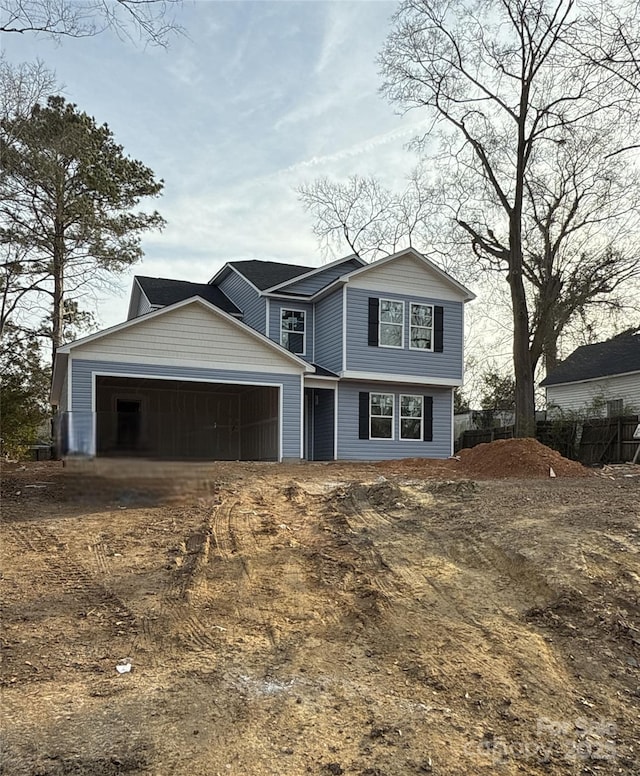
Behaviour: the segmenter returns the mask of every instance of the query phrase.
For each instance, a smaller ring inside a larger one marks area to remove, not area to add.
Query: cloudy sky
[[[145,259],[122,281],[123,294],[100,301],[97,312],[103,326],[125,319],[130,277],[135,273],[206,282],[225,261],[242,258],[264,258],[317,265],[323,261],[311,229],[311,219],[299,202],[294,187],[324,175],[374,174],[388,184],[400,184],[416,160],[404,146],[419,130],[421,117],[416,113],[402,117],[377,93],[380,81],[375,60],[388,31],[395,3],[378,1],[298,2],[219,2],[215,0],[186,1],[178,19],[187,35],[172,39],[169,49],[136,46],[107,32],[97,37],[56,42],[43,37],[4,35],[1,43],[8,60],[15,63],[39,58],[56,73],[65,96],[102,123],[107,122],[128,154],[150,166],[165,182],[165,191],[157,206],[169,224],[164,232],[144,239]]]

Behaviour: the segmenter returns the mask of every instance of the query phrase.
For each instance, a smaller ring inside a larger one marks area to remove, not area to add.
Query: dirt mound
[[[525,439],[504,439],[478,445],[472,448],[460,450],[460,465],[467,475],[480,476],[493,478],[544,477],[549,478],[551,468],[557,477],[580,477],[587,476],[591,473],[579,463],[565,458],[558,452],[531,438]]]

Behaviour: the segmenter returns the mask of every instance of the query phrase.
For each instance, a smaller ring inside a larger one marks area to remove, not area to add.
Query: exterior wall
[[[364,272],[350,279],[348,284],[352,288],[366,289],[384,294],[392,287],[397,294],[415,294],[419,288],[422,296],[436,299],[454,301],[462,301],[463,297],[462,293],[435,273],[423,262],[415,257],[410,255],[403,257],[399,257],[380,266],[372,265],[371,269]]]
[[[550,412],[554,411],[552,405],[556,405],[564,411],[582,412],[593,406],[594,400],[613,400],[622,399],[625,407],[634,413],[640,412],[640,373],[630,374],[567,384],[549,386],[546,388],[547,406]],[[600,415],[606,415],[606,405],[601,410]],[[599,412],[593,412],[594,416]]]
[[[305,295],[312,295],[328,285],[339,277],[363,266],[361,262],[356,259],[352,259],[333,266],[328,267],[323,271],[316,274],[310,277],[290,284],[283,289],[287,293]]]
[[[261,343],[254,335],[204,307],[198,301],[155,317],[143,318],[129,328],[118,331],[74,348],[73,358],[108,361],[130,361],[134,359],[139,364],[187,365],[208,368],[236,368],[242,370],[250,363],[252,370],[266,373],[281,372],[300,374],[302,367],[295,364],[285,355],[274,350],[266,343]]]
[[[243,313],[243,322],[262,333],[266,334],[266,299],[258,294],[247,282],[234,271],[230,271],[228,275],[217,285]]]
[[[315,304],[315,363],[334,372],[340,371],[343,367],[342,361],[343,355],[343,290],[340,288]]]
[[[346,370],[407,375],[426,378],[430,380],[451,379],[462,381],[463,375],[463,303],[444,300],[440,298],[402,294],[386,290],[380,291],[347,287],[347,349]],[[404,347],[400,349],[368,345],[368,297],[375,297],[405,301],[405,316]],[[410,302],[440,305],[444,308],[444,345],[442,353],[409,349],[409,330]]]
[[[137,309],[134,318],[151,312],[153,308],[144,294],[140,292],[138,299]]]
[[[206,369],[189,366],[138,363],[92,360],[74,358],[72,362],[72,453],[94,455],[94,414],[93,373],[138,376],[149,378],[166,378],[212,382],[282,385],[282,457],[301,458],[301,414],[302,388],[299,374],[272,373],[266,376],[263,372],[230,370],[210,368]]]
[[[68,404],[68,371],[65,375],[62,386],[60,395],[60,399],[58,407],[58,412],[60,413],[65,412],[69,409]]]
[[[409,457],[448,458],[453,452],[452,426],[452,389],[428,386],[402,385],[391,383],[362,383],[355,381],[343,381],[338,385],[338,458],[345,460],[382,460]],[[380,393],[391,393],[395,395],[394,423],[394,440],[368,439],[359,439],[359,395],[361,391]],[[398,406],[400,394],[419,394],[433,397],[433,442],[399,440],[399,411]]]
[[[313,304],[300,302],[292,300],[290,301],[283,300],[269,299],[269,338],[280,345],[281,309],[287,309],[302,310],[306,311],[306,349],[304,354],[297,354],[310,363],[314,363],[314,308]]]

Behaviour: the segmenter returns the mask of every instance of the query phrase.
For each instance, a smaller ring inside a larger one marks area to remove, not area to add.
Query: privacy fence
[[[554,420],[537,421],[536,426],[536,438],[542,443],[558,451],[564,456],[587,465],[628,462],[632,460],[640,442],[632,437],[640,421],[640,415],[633,415],[610,418],[597,418],[579,421]],[[466,430],[457,441],[456,449],[467,448],[499,439],[513,438],[514,426],[505,426],[500,428]]]

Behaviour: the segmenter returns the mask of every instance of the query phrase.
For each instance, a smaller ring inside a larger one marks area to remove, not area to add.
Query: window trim
[[[381,347],[393,349],[404,349],[405,345],[405,302],[404,300],[379,297],[378,318],[378,347]],[[402,309],[401,324],[395,323],[390,323],[382,320],[382,302],[387,302],[401,305]],[[388,345],[382,343],[381,328],[384,325],[401,326],[401,345]]]
[[[395,441],[395,414],[396,395],[393,393],[373,392],[369,392],[369,440],[373,440],[385,442],[390,442]],[[372,400],[373,396],[380,396],[391,397],[391,403],[392,413],[390,416],[386,415],[372,415]],[[391,422],[391,437],[383,437],[373,436],[372,431],[372,419],[375,418],[389,418]]]
[[[420,394],[399,394],[399,437],[400,441],[419,442],[424,441],[425,400],[424,395]],[[419,398],[421,406],[420,425],[419,437],[404,437],[402,434],[402,423],[403,419],[416,419],[417,416],[404,416],[402,413],[402,401],[404,397],[409,398]]]
[[[307,310],[287,307],[280,307],[280,342],[279,344],[289,352],[298,356],[305,356],[307,352]],[[283,329],[283,320],[285,312],[289,313],[302,314],[303,320],[303,332],[293,332],[290,330]],[[283,332],[298,334],[302,333],[303,337],[303,349],[300,353],[292,351],[283,342]]]
[[[435,305],[425,302],[410,302],[409,319],[409,350],[427,352],[434,352],[435,340]],[[412,346],[412,328],[425,329],[429,327],[414,325],[412,323],[412,308],[415,306],[431,307],[431,346],[428,348],[421,348]]]

